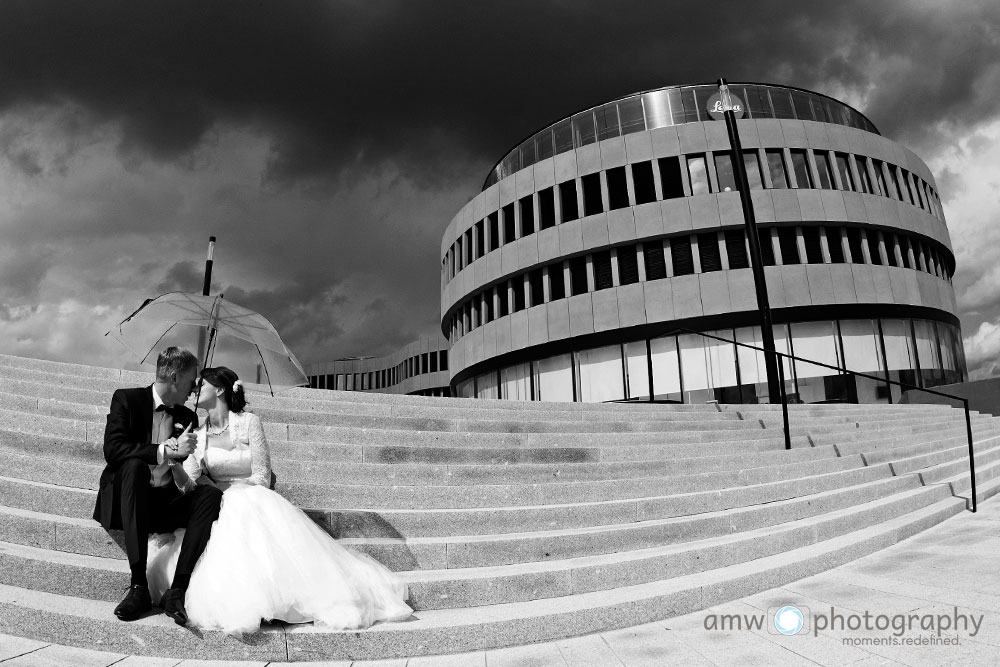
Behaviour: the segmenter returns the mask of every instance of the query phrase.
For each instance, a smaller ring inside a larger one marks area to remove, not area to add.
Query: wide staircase
[[[674,405],[526,403],[399,396],[301,389],[249,397],[252,408],[265,422],[280,493],[306,511],[333,536],[393,568],[409,583],[413,619],[345,633],[306,625],[267,624],[259,633],[235,637],[180,628],[160,613],[126,624],[111,615],[130,579],[119,535],[106,533],[90,518],[102,462],[102,442],[109,395],[118,387],[150,384],[146,374],[0,355],[0,633],[126,654],[272,661],[373,659],[455,653],[544,641],[646,623],[708,607],[816,574],[898,542],[967,509],[970,484],[964,412],[941,406],[790,405],[792,450],[784,450],[781,410],[769,405]],[[1000,491],[1000,419],[973,414],[979,499]]]

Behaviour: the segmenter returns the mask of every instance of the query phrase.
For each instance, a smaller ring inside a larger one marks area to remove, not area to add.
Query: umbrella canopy
[[[235,371],[245,383],[267,389],[273,394],[276,389],[309,384],[301,365],[266,318],[256,312],[224,299],[222,295],[212,296],[174,292],[148,300],[107,334],[120,342],[135,354],[141,364],[155,367],[156,359],[160,351],[172,345],[191,349],[203,359],[205,366],[224,365]]]

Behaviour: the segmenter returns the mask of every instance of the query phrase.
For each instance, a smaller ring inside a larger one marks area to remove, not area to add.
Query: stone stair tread
[[[330,631],[308,625],[270,631],[285,633],[289,654],[299,648],[303,657],[345,657],[345,650],[358,646],[344,647],[339,640],[354,637],[367,648],[367,653],[351,652],[353,658],[393,657],[393,650],[423,648],[425,654],[459,651],[443,633],[449,631],[462,635],[466,651],[501,645],[501,637],[518,629],[533,628],[532,632],[521,636],[518,644],[590,632],[588,618],[573,619],[565,617],[597,612],[617,627],[633,623],[633,617],[648,614],[641,605],[686,592],[696,595],[684,608],[693,611],[752,591],[768,589],[776,582],[797,579],[831,561],[846,562],[876,549],[880,540],[897,542],[898,532],[962,509],[962,500],[951,498],[868,528],[769,557],[662,581],[562,597],[493,605],[486,607],[429,610],[416,613],[414,622],[378,625],[363,631]],[[88,620],[83,625],[122,627],[111,615],[115,603],[94,601],[0,585],[0,619],[21,608],[42,612],[35,624],[46,622],[65,629],[74,625],[74,619]],[[127,626],[133,632],[145,627],[170,628],[172,634],[187,633],[160,616],[152,616]],[[211,653],[215,633],[207,633],[198,643],[203,656]],[[157,652],[158,647],[147,645],[139,653]],[[44,629],[35,627],[32,634],[43,635]],[[80,641],[73,636],[68,636],[67,644]],[[398,638],[395,643],[386,639],[392,635]],[[665,601],[677,613],[685,613]],[[413,643],[421,639],[429,643]]]

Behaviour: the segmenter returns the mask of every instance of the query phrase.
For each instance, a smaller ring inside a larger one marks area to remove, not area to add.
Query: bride
[[[213,484],[224,490],[221,512],[213,527],[209,543],[193,571],[186,597],[188,623],[204,630],[220,630],[230,633],[257,631],[262,619],[296,623],[311,622],[334,629],[359,629],[380,621],[398,621],[410,617],[406,585],[375,560],[342,547],[301,511],[276,492],[270,490],[271,474],[269,450],[259,416],[245,410],[246,399],[242,384],[233,371],[224,367],[204,368],[196,406],[208,411],[208,420],[198,432],[197,450],[182,463],[172,467],[175,483],[185,493],[199,484]],[[154,602],[170,584],[182,540],[178,537],[162,545],[152,537],[147,575]]]

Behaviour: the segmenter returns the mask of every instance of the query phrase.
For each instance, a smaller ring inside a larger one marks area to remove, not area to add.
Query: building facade
[[[387,356],[350,358],[308,365],[305,368],[311,388],[434,396],[451,396],[449,369],[449,342],[441,337],[428,337],[413,342]]]
[[[755,291],[725,122],[711,118],[706,107],[716,85],[672,86],[627,96],[564,118],[517,144],[490,172],[480,193],[458,212],[445,231],[441,248],[441,326],[450,348],[449,384],[458,396],[528,400],[585,401],[633,400],[755,402],[768,400],[762,353],[694,334],[698,331],[760,347]],[[830,97],[789,87],[747,83],[729,85],[745,111],[738,123],[761,245],[778,351],[926,387],[967,379],[952,281],[956,261],[933,177],[924,162],[905,147],[885,137],[858,111]],[[785,361],[786,390],[799,401],[895,402],[900,389],[805,363]]]

